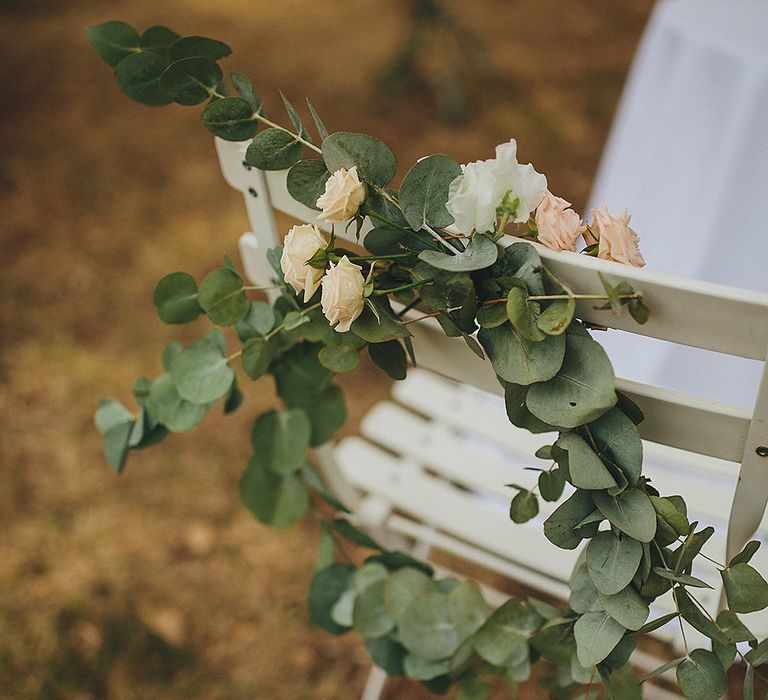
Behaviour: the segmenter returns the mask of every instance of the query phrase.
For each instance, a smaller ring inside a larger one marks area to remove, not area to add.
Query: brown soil
[[[106,393],[129,403],[133,378],[160,371],[159,350],[172,337],[190,338],[204,326],[178,332],[157,320],[150,297],[156,279],[179,268],[199,277],[218,264],[247,226],[240,196],[226,187],[218,172],[212,141],[199,122],[199,108],[169,107],[155,110],[136,105],[120,94],[109,71],[84,42],[83,26],[120,17],[141,28],[157,23],[226,40],[235,50],[225,66],[251,75],[273,115],[279,114],[279,88],[298,104],[309,95],[332,129],[367,131],[392,144],[404,169],[422,154],[445,151],[460,161],[491,157],[494,145],[515,136],[521,157],[548,175],[551,190],[583,206],[626,71],[652,4],[651,0],[488,0],[447,3],[460,25],[482,48],[473,65],[460,56],[463,44],[444,30],[428,38],[422,78],[389,95],[375,81],[391,63],[409,27],[408,2],[274,0],[61,2],[7,1],[0,8],[2,47],[6,79],[0,194],[3,273],[0,279],[0,416],[2,420],[0,510],[0,695],[9,698],[202,698],[358,698],[369,668],[366,654],[355,637],[332,638],[308,625],[304,601],[318,531],[311,521],[279,533],[257,523],[238,503],[237,483],[248,456],[247,430],[254,414],[274,401],[268,380],[254,384],[241,411],[227,418],[216,411],[195,432],[134,456],[120,479],[105,466],[91,416],[97,399]],[[388,388],[379,372],[368,367],[345,379],[353,421]],[[464,72],[470,109],[463,124],[448,123],[437,115],[438,102],[457,120],[463,101],[445,80],[445,66],[453,62]],[[413,683],[392,682],[386,697],[404,699],[426,697]],[[430,86],[443,85],[437,100]]]

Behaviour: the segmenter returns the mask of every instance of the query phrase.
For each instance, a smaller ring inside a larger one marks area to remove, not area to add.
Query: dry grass
[[[199,277],[217,264],[247,226],[239,195],[229,190],[218,175],[213,148],[194,108],[147,109],[127,100],[83,39],[83,26],[116,17],[142,27],[164,22],[185,33],[204,33],[227,40],[236,51],[228,66],[251,75],[275,114],[280,87],[297,102],[309,95],[332,128],[369,131],[393,145],[405,166],[427,152],[447,152],[460,161],[490,156],[494,145],[516,135],[522,158],[548,174],[552,189],[580,205],[584,202],[623,79],[651,3],[608,0],[487,0],[450,4],[465,27],[481,39],[495,71],[470,77],[473,110],[465,126],[448,126],[436,117],[433,101],[417,82],[390,99],[373,89],[372,76],[386,69],[408,24],[403,3],[288,0],[65,2],[5,2],[0,9],[6,82],[0,187],[3,274],[0,292],[0,416],[2,420],[0,510],[0,696],[11,698],[352,698],[358,695],[368,670],[365,652],[352,636],[335,640],[307,625],[304,601],[316,532],[311,522],[280,533],[258,525],[238,504],[237,483],[249,452],[244,439],[251,417],[274,398],[267,379],[251,387],[246,404],[235,416],[212,415],[192,434],[133,457],[120,480],[104,465],[91,416],[97,398],[106,393],[128,402],[134,377],[159,373],[159,349],[175,332],[157,321],[150,299],[154,282],[165,272],[182,268]],[[380,376],[369,368],[346,380],[354,417],[387,389]],[[434,76],[450,43],[437,40],[424,66]],[[425,697],[414,685],[393,682],[389,698]]]

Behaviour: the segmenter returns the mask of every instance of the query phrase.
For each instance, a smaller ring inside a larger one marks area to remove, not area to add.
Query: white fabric
[[[605,203],[616,214],[628,208],[649,269],[768,293],[768,15],[767,0],[667,0],[657,4],[635,59],[590,198],[590,207]],[[683,348],[616,332],[598,338],[607,348],[619,375],[751,407],[759,384],[761,363]]]

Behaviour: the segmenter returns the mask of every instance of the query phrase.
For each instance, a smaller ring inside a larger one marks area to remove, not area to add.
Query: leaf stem
[[[395,288],[374,290],[372,295],[384,295],[413,288],[426,284],[430,280],[420,280],[415,282],[409,283]]]
[[[322,150],[299,135],[280,125],[257,113],[254,113],[253,118],[273,128],[276,128],[289,134],[299,143],[321,155],[322,155]]]

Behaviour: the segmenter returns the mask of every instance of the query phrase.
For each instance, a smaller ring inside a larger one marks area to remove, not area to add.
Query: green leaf
[[[636,540],[629,537],[618,537],[611,531],[604,531],[596,534],[591,540],[586,551],[586,560],[589,573],[598,590],[605,595],[610,596],[618,593],[629,586],[640,564],[642,556],[642,545]]]
[[[352,332],[369,343],[378,343],[405,337],[411,335],[406,327],[395,318],[385,300],[377,299],[371,303],[375,304],[379,315],[378,319],[367,305],[362,313],[353,323],[351,327]]]
[[[307,107],[308,107],[315,125],[319,134],[321,141],[325,140],[328,137],[329,133],[326,127],[315,108],[308,98],[306,100]]]
[[[724,633],[715,625],[709,617],[704,615],[698,606],[684,588],[678,586],[673,589],[673,598],[684,620],[697,630],[714,641],[724,644],[728,644],[728,639]]]
[[[338,518],[331,523],[330,527],[345,538],[357,545],[371,549],[383,550],[380,544],[366,533],[352,525],[349,521],[343,518]]]
[[[723,668],[717,656],[711,652],[701,649],[694,649],[677,667],[676,673],[678,682],[685,695],[692,700],[717,700],[727,691],[727,682]]]
[[[184,105],[196,105],[213,96],[223,76],[221,69],[214,61],[206,58],[183,58],[172,63],[163,73],[160,79],[160,86],[163,92],[175,102]]]
[[[347,564],[334,564],[315,573],[310,586],[308,596],[308,606],[311,622],[335,636],[346,632],[349,628],[338,624],[331,618],[331,611],[347,588],[354,570],[352,566]]]
[[[528,387],[512,383],[504,382],[505,394],[505,405],[507,416],[512,424],[534,433],[549,432],[555,429],[531,414],[525,403]]]
[[[512,325],[519,334],[524,338],[530,341],[540,341],[544,339],[546,335],[537,327],[538,304],[532,304],[528,302],[528,297],[527,290],[514,285],[509,291],[507,298],[506,309],[507,315]]]
[[[538,483],[540,494],[545,501],[554,502],[558,500],[562,495],[566,481],[565,472],[562,468],[558,468],[550,471],[541,472],[538,478]]]
[[[637,489],[630,489],[614,497],[604,492],[594,492],[593,496],[595,504],[603,515],[617,528],[631,537],[642,542],[651,542],[656,532],[656,514],[648,495]]]
[[[293,106],[281,91],[281,97],[289,117],[299,137],[311,143],[312,143],[311,137],[305,128],[298,114]]]
[[[601,460],[586,441],[576,433],[569,432],[560,435],[556,443],[557,447],[568,452],[567,460],[571,483],[577,488],[588,489],[606,489],[615,486],[616,482]]]
[[[238,94],[250,104],[254,112],[259,115],[263,114],[263,109],[261,100],[247,76],[237,72],[233,72],[230,76],[232,83]]]
[[[374,664],[385,671],[389,677],[402,677],[405,672],[403,666],[404,658],[406,654],[406,650],[389,636],[372,639],[365,639],[365,645],[369,653]]]
[[[261,414],[254,423],[251,434],[251,442],[256,452],[255,457],[261,466],[277,474],[288,474],[301,471],[305,463],[305,455],[309,444],[311,427],[306,413],[301,409],[290,409],[280,411],[272,410]]]
[[[536,346],[542,345],[555,339],[565,339],[565,352],[562,364],[555,376],[531,387],[526,398],[527,406],[532,413],[549,424],[572,428],[597,419],[616,403],[614,372],[607,356],[601,346],[588,336],[567,333],[559,336],[550,336]]]
[[[612,618],[606,612],[591,612],[583,614],[576,622],[574,628],[578,661],[583,667],[591,667],[604,660],[616,646],[624,635],[626,629]]]
[[[668,525],[672,528],[676,536],[675,541],[679,535],[687,535],[690,529],[690,525],[685,515],[677,509],[673,502],[668,498],[664,498],[652,496],[650,498],[658,516]]]
[[[492,689],[491,685],[480,677],[476,675],[466,675],[458,682],[457,689],[456,700],[487,700],[490,696]]]
[[[753,540],[747,543],[744,547],[741,552],[734,556],[729,562],[729,566],[741,563],[748,563],[756,553],[762,544],[758,541]]]
[[[174,272],[163,277],[155,289],[153,296],[153,302],[157,309],[158,316],[167,324],[181,324],[188,323],[196,319],[201,312],[197,297],[197,285],[193,277],[183,272]]]
[[[317,344],[303,343],[293,348],[270,366],[270,370],[274,375],[277,386],[278,395],[290,407],[298,406],[306,409],[311,406],[324,391],[330,386],[333,375],[331,371],[321,365],[317,357],[320,348]]]
[[[228,364],[221,350],[209,338],[201,338],[185,348],[175,357],[170,374],[177,391],[181,398],[196,404],[207,404],[220,398],[228,392],[235,376],[234,371]]]
[[[167,58],[168,49],[180,36],[168,28],[160,25],[148,27],[142,34],[139,41],[142,51],[154,53],[163,58]]]
[[[341,168],[350,169],[356,165],[359,178],[372,185],[382,187],[386,186],[395,176],[397,168],[397,162],[393,153],[386,144],[375,138],[367,135],[344,132],[337,132],[324,139],[322,145],[322,155],[329,173],[333,173]]]
[[[240,97],[225,97],[210,103],[203,112],[203,121],[207,129],[219,137],[228,141],[244,141],[253,137],[258,129],[258,122],[253,119],[253,107],[244,99]]]
[[[106,459],[108,463],[118,474],[122,472],[127,456],[130,447],[129,443],[133,429],[133,421],[115,424],[106,430],[103,437],[103,448]]]
[[[399,229],[385,225],[372,228],[365,236],[363,243],[364,247],[374,255],[383,255],[396,254],[403,251],[400,244],[404,237],[404,233]]]
[[[604,611],[604,607],[600,599],[599,593],[589,573],[586,563],[585,562],[575,568],[571,576],[569,583],[571,590],[569,600],[569,605],[574,612],[580,614],[588,612],[600,612]]]
[[[210,408],[210,404],[199,404],[182,399],[179,395],[174,382],[169,374],[163,374],[152,382],[149,393],[148,402],[148,408],[154,419],[172,432],[183,432],[200,423]]]
[[[743,700],[754,700],[755,696],[754,681],[755,671],[753,665],[747,665],[745,672],[743,687]]]
[[[546,291],[544,284],[543,268],[539,254],[531,244],[523,242],[518,242],[507,247],[489,272],[491,279],[507,279],[514,278],[523,282],[531,295],[544,295]]]
[[[94,423],[100,433],[104,434],[109,430],[115,426],[127,423],[132,423],[134,419],[133,414],[118,401],[111,399],[100,399],[94,418]]]
[[[122,60],[117,66],[116,75],[118,85],[124,94],[137,102],[150,106],[162,106],[173,102],[161,88],[160,79],[167,67],[167,63],[161,58],[150,52],[133,53]]]
[[[300,160],[302,152],[302,146],[290,133],[278,128],[269,128],[256,135],[246,151],[245,159],[247,164],[263,170],[281,170],[289,168]]]
[[[486,602],[477,583],[473,581],[463,581],[449,592],[447,600],[451,619],[461,639],[467,639],[481,628],[491,613],[491,609]]]
[[[331,385],[318,395],[311,402],[303,407],[309,418],[311,425],[311,446],[315,447],[324,443],[331,439],[337,430],[345,424],[347,413],[343,393],[337,385]]]
[[[244,318],[251,308],[245,293],[242,280],[238,274],[226,268],[218,268],[211,272],[201,281],[197,295],[198,303],[214,324],[225,326],[233,325]]]
[[[479,234],[473,236],[465,250],[454,254],[450,254],[439,251],[425,250],[419,253],[419,259],[435,268],[452,272],[469,272],[491,267],[498,257],[498,247],[489,237]]]
[[[381,579],[369,586],[355,598],[353,610],[353,627],[360,635],[366,638],[372,638],[384,636],[394,629],[395,623],[386,610],[384,603],[384,591],[386,584],[386,579]]]
[[[237,379],[235,379],[225,399],[224,406],[224,413],[229,414],[237,410],[241,406],[244,399],[244,396],[237,383]]]
[[[330,176],[323,160],[300,160],[291,167],[287,176],[287,187],[290,194],[295,200],[314,210],[319,210],[316,204],[318,198],[324,193],[327,180]]]
[[[338,373],[348,372],[356,369],[360,362],[359,354],[352,346],[345,344],[331,346],[327,346],[321,349],[318,355],[318,358],[321,364],[332,371]]]
[[[399,630],[400,641],[411,653],[428,660],[439,660],[449,656],[455,652],[461,640],[450,618],[446,595],[435,591],[431,591],[413,600],[401,619]]]
[[[267,350],[267,343],[263,337],[254,337],[248,339],[242,346],[241,362],[246,373],[251,379],[257,379],[262,376],[267,371],[269,362],[269,354]]]
[[[588,426],[598,448],[600,459],[608,460],[620,470],[626,478],[629,485],[634,486],[637,482],[641,473],[643,457],[642,441],[635,425],[624,413],[617,409],[612,409]]]
[[[614,595],[605,595],[599,592],[599,598],[607,613],[620,624],[630,630],[638,630],[645,624],[650,612],[648,605],[630,585]]]
[[[405,379],[407,372],[407,367],[405,351],[400,343],[396,340],[392,340],[381,343],[368,344],[368,351],[370,356],[374,363],[382,369],[391,377],[396,380],[401,380]]]
[[[505,305],[498,304],[482,305],[478,310],[476,316],[476,320],[479,325],[484,328],[494,328],[506,323],[509,319],[507,314],[507,310]]]
[[[573,319],[575,312],[575,300],[572,296],[567,299],[552,301],[546,309],[540,314],[536,320],[536,324],[540,330],[549,335],[557,335],[564,332]]]
[[[349,626],[353,624],[354,607],[357,596],[373,585],[387,578],[387,570],[379,564],[365,564],[354,572],[347,588],[331,611],[332,619],[339,624]]]
[[[171,61],[177,61],[181,59],[194,58],[200,57],[215,61],[227,56],[231,53],[231,48],[223,42],[205,37],[195,35],[180,38],[173,43],[169,48],[168,53]]]
[[[744,563],[738,563],[720,571],[723,582],[729,609],[737,613],[747,613],[762,610],[768,607],[768,584],[758,571],[748,564]]]
[[[246,315],[234,326],[241,341],[244,342],[251,338],[264,336],[274,328],[276,321],[275,313],[270,305],[262,301],[251,301]]]
[[[413,600],[422,596],[435,588],[433,580],[422,571],[409,567],[396,570],[388,577],[384,594],[384,603],[389,614],[399,626],[409,606]]]
[[[506,381],[521,385],[534,385],[538,382],[545,382],[555,376],[562,367],[566,344],[565,336],[548,336],[540,342],[529,341],[520,336],[508,323],[494,328],[482,328],[478,334],[478,339],[488,355],[496,374]],[[558,425],[543,419],[549,425]]]
[[[638,631],[639,634],[644,634],[652,632],[680,616],[678,612],[673,612],[662,616],[643,625]]]
[[[630,667],[624,667],[614,671],[608,676],[603,677],[608,696],[612,700],[642,700],[643,696],[639,680]]]
[[[450,659],[445,659],[437,661],[427,660],[413,654],[407,654],[404,659],[404,671],[406,676],[415,680],[427,681],[447,673],[450,667]]]
[[[588,492],[577,490],[552,513],[544,522],[544,535],[555,545],[563,549],[575,549],[583,539],[583,535],[576,528],[594,509],[594,504],[592,498]]]
[[[87,27],[85,31],[87,38],[98,55],[111,66],[115,67],[126,57],[136,52],[140,44],[139,37],[134,28],[123,22],[113,20],[97,25]]]
[[[494,612],[476,634],[474,643],[476,652],[484,659],[495,666],[517,665],[529,657],[528,635],[538,628],[540,618],[532,609],[516,600],[509,600]]]
[[[448,191],[450,183],[461,174],[461,168],[453,159],[444,155],[434,155],[419,160],[406,174],[400,186],[399,201],[404,216],[413,230],[419,232],[426,224],[437,229],[453,224],[454,219],[445,206],[448,199]]]
[[[740,620],[736,614],[729,610],[723,610],[718,613],[716,622],[718,627],[722,630],[730,643],[747,642],[752,642],[756,641],[756,637]]]
[[[403,568],[413,568],[421,571],[431,577],[434,573],[433,569],[426,563],[411,556],[401,551],[390,551],[370,556],[364,561],[369,562],[376,562],[381,564],[391,571],[397,571]]]
[[[677,574],[673,571],[662,567],[654,567],[653,571],[658,575],[665,579],[687,586],[699,588],[704,588],[713,589],[713,587],[707,583],[693,576],[684,574]]]
[[[277,528],[287,527],[302,519],[310,503],[307,491],[301,479],[296,474],[279,475],[268,470],[260,462],[256,456],[252,457],[240,483],[240,493],[243,504],[262,522]]]
[[[537,497],[532,491],[524,490],[520,490],[511,501],[510,510],[510,518],[516,523],[521,524],[527,522],[536,516],[539,511],[539,506]]]

